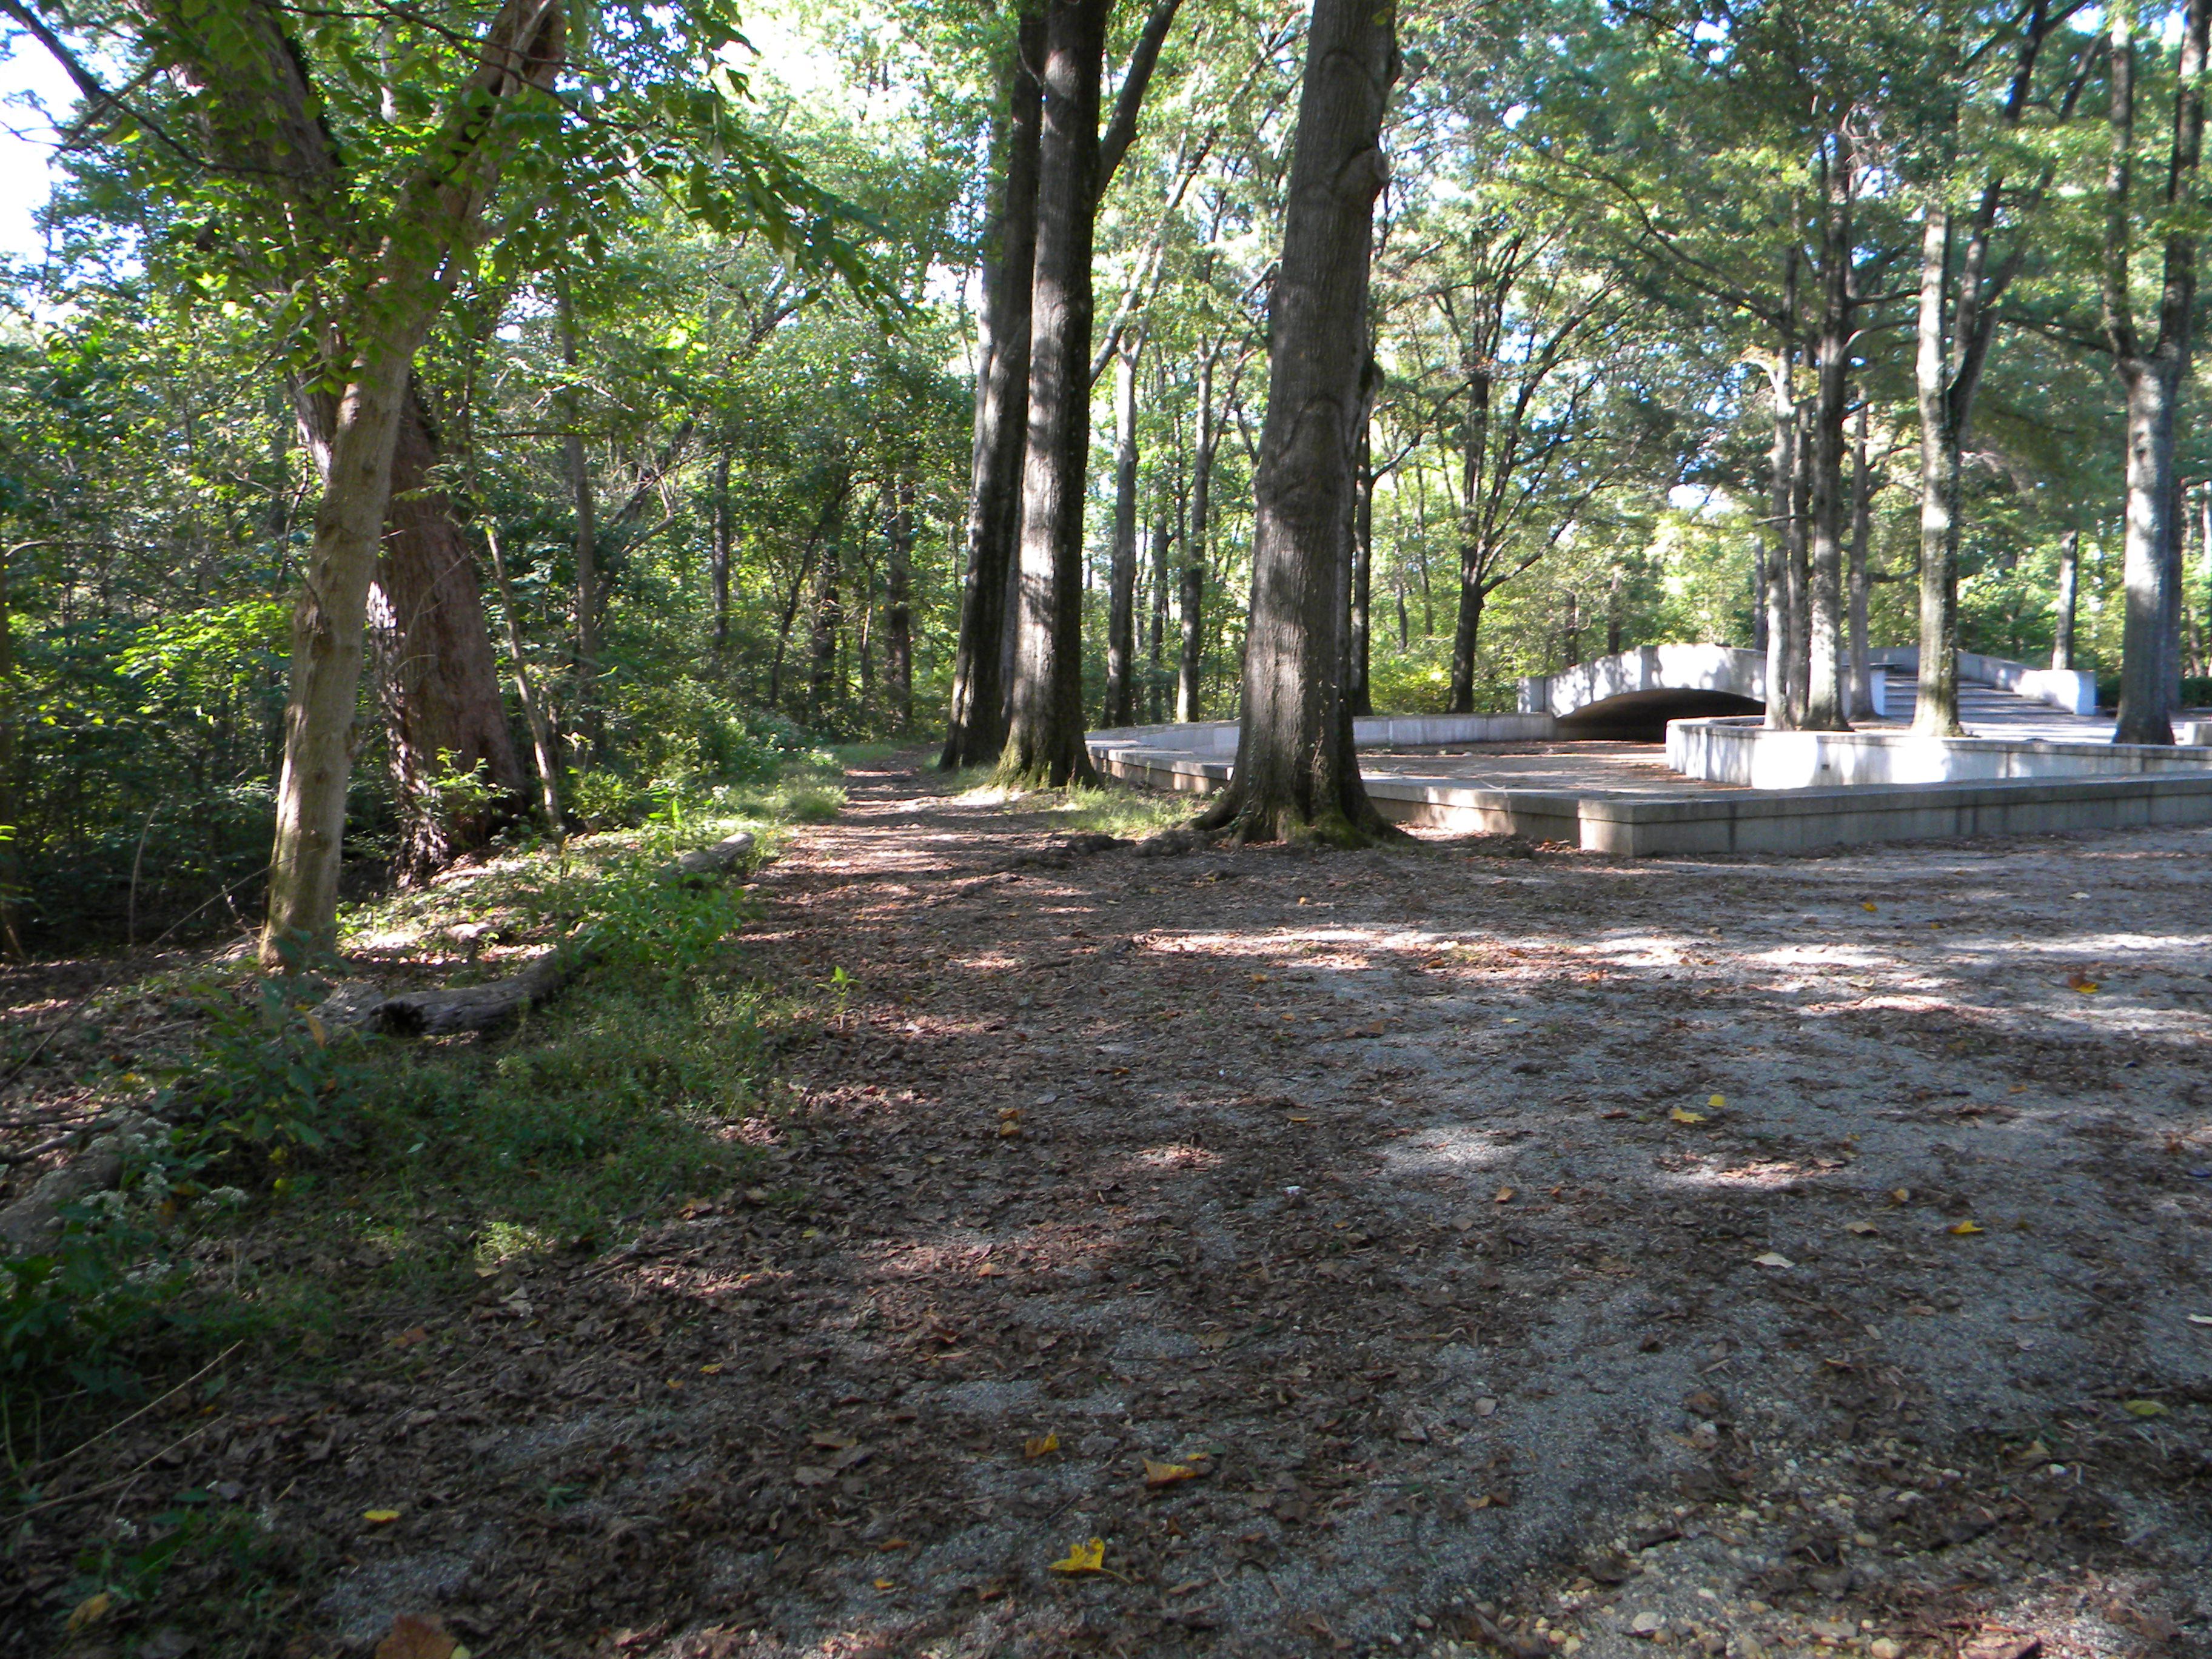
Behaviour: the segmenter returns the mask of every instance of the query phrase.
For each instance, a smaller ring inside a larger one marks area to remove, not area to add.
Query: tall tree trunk
[[[2070,671],[2075,667],[2080,531],[2069,529],[2061,536],[2054,614],[2054,629],[2051,665],[2054,670]]]
[[[1963,732],[1958,712],[1956,575],[1960,446],[1951,427],[1947,369],[1948,267],[1950,260],[1950,211],[1940,195],[1931,195],[1923,210],[1916,371],[1920,428],[1920,608],[1918,677],[1913,730],[1928,735],[1954,736]]]
[[[19,692],[16,682],[9,565],[15,550],[0,544],[0,934],[9,954],[20,960],[25,954],[20,927],[18,902],[21,860],[16,839],[21,821],[18,772]]]
[[[887,527],[885,575],[884,672],[896,730],[903,734],[912,729],[914,716],[912,672],[912,559],[915,529],[914,503],[917,491],[912,476],[902,474],[893,488]]]
[[[1028,440],[1023,468],[1018,647],[1009,702],[1009,730],[998,771],[1004,780],[1052,787],[1097,781],[1084,739],[1080,640],[1083,509],[1089,438],[1089,367],[1092,306],[1092,254],[1102,57],[1111,0],[1048,0],[1030,370]]]
[[[1625,574],[1616,563],[1610,568],[1607,583],[1605,655],[1618,655],[1623,649],[1625,594]]]
[[[1825,184],[1820,240],[1821,307],[1815,358],[1816,381],[1811,447],[1809,590],[1807,611],[1808,690],[1802,723],[1806,730],[1848,730],[1843,634],[1844,608],[1843,560],[1844,428],[1849,395],[1849,369],[1854,314],[1850,202],[1855,162],[1843,140],[1837,138],[1821,170]]]
[[[1792,589],[1790,573],[1797,467],[1797,422],[1793,380],[1794,345],[1787,340],[1778,345],[1769,367],[1771,412],[1770,518],[1773,528],[1774,550],[1766,569],[1766,725],[1778,729],[1796,729],[1799,714],[1791,696]]]
[[[1361,784],[1342,678],[1355,457],[1363,413],[1372,204],[1388,173],[1379,144],[1382,115],[1398,64],[1391,0],[1315,0],[1288,184],[1281,261],[1270,305],[1271,375],[1258,457],[1251,594],[1239,744],[1231,785],[1203,821],[1246,841],[1286,839],[1352,843],[1392,833],[1376,811]]]
[[[1869,410],[1863,402],[1858,411],[1855,433],[1848,582],[1849,601],[1850,715],[1853,719],[1874,719],[1869,651],[1869,553],[1873,483],[1869,471]]]
[[[1186,723],[1200,720],[1204,635],[1203,611],[1209,546],[1211,486],[1220,428],[1213,406],[1214,373],[1220,342],[1209,340],[1200,356],[1197,385],[1195,441],[1193,451],[1190,523],[1184,542],[1178,605],[1181,626],[1181,642],[1176,696],[1176,720]]]
[[[1152,543],[1149,657],[1150,672],[1146,702],[1148,720],[1154,724],[1164,722],[1166,714],[1164,642],[1170,619],[1169,596],[1175,523],[1163,507],[1155,524]]]
[[[574,563],[575,586],[575,647],[576,702],[586,730],[597,734],[596,678],[600,655],[599,624],[605,602],[598,563],[595,498],[580,424],[580,413],[572,388],[561,398],[564,430],[562,443],[564,469],[570,486],[574,519]],[[556,315],[562,358],[573,381],[579,366],[579,351],[568,287],[564,276],[556,283]]]
[[[824,538],[817,558],[814,591],[812,595],[809,672],[806,696],[808,722],[819,729],[836,718],[841,699],[837,672],[839,645],[843,620],[842,583],[842,548],[837,536]]]
[[[1480,621],[1486,597],[1484,578],[1491,560],[1483,503],[1488,481],[1489,436],[1494,378],[1489,368],[1490,356],[1471,327],[1466,350],[1467,410],[1462,425],[1462,512],[1458,590],[1453,648],[1448,689],[1448,713],[1472,714],[1475,649]]]
[[[514,685],[532,739],[543,817],[549,832],[559,836],[565,830],[558,788],[559,766],[551,720],[540,700],[529,666],[515,598],[501,555],[496,529],[487,518],[483,526],[505,618]]]
[[[730,454],[726,445],[718,451],[714,472],[712,508],[713,520],[710,552],[711,621],[712,651],[718,659],[726,653],[729,640],[731,577],[733,550],[733,530],[729,489]]]
[[[1045,54],[1045,20],[1041,12],[1025,11],[1019,21],[1009,75],[1005,173],[1000,204],[997,259],[987,269],[959,629],[954,658],[947,737],[939,763],[945,770],[982,764],[997,757],[1006,738],[1009,597],[1021,520],[1021,489],[1027,422],[1042,89],[1038,76]]]
[[[1770,635],[1770,568],[1767,538],[1763,534],[1754,531],[1753,538],[1753,566],[1751,579],[1753,609],[1752,645],[1753,649],[1762,653],[1766,653]]]
[[[410,384],[395,436],[391,492],[376,581],[391,609],[396,635],[386,696],[389,765],[401,814],[403,842],[397,868],[404,879],[423,881],[459,854],[481,847],[523,793],[524,781],[500,689],[476,562],[445,489],[433,477],[441,456],[428,416]],[[484,806],[458,812],[446,803],[434,781],[446,774],[477,775],[494,795]]]
[[[1115,354],[1115,487],[1109,585],[1106,687],[1103,723],[1109,727],[1127,726],[1133,721],[1134,611],[1138,525],[1137,356],[1143,336],[1133,335]]]
[[[2112,144],[2101,286],[2106,332],[2126,404],[2126,501],[2124,562],[2124,611],[2120,704],[2114,742],[2170,745],[2179,678],[2179,574],[2181,527],[2175,496],[2174,441],[2179,392],[2189,367],[2197,233],[2188,210],[2195,198],[2204,116],[2203,87],[2212,0],[2189,0],[2179,56],[2172,150],[2162,205],[2166,212],[2163,277],[2156,338],[2145,341],[2134,325],[2129,274],[2130,155],[2134,115],[2135,56],[2126,19],[2116,14],[2108,26]]]
[[[1358,718],[1373,714],[1371,678],[1373,501],[1376,479],[1372,461],[1370,426],[1373,399],[1371,395],[1365,401],[1370,419],[1362,421],[1355,455],[1355,497],[1349,622],[1350,634],[1346,699],[1351,714]]]

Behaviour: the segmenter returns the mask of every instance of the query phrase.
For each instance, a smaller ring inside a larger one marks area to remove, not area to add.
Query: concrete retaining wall
[[[1668,727],[1666,757],[1672,769],[1706,781],[1765,790],[1795,790],[1830,786],[1915,784],[2020,779],[2050,779],[2203,771],[2212,767],[2212,747],[2170,747],[1982,737],[1940,738],[1899,732],[1813,732],[1771,731],[1752,718],[1674,721]]]

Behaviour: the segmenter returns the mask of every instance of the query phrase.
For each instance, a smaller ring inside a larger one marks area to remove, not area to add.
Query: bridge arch
[[[1655,742],[1664,740],[1666,722],[1672,720],[1761,714],[1765,711],[1765,661],[1763,652],[1709,645],[1663,645],[1639,648],[1580,663],[1550,675],[1523,678],[1518,685],[1521,712],[1553,715],[1559,737]]]

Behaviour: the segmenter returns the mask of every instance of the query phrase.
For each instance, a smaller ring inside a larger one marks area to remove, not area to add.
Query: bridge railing
[[[2092,716],[2097,712],[2095,677],[2087,672],[2051,669],[1960,650],[1957,654],[1961,682],[1990,685],[2077,715]],[[1881,664],[1913,678],[1918,675],[1920,653],[1917,646],[1870,650],[1869,662]]]

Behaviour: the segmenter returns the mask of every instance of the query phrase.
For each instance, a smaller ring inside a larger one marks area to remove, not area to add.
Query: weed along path
[[[107,1474],[237,1495],[311,1563],[268,1653],[683,1656],[1624,1654],[2118,1656],[2212,1652],[2212,978],[2211,831],[1888,848],[1814,860],[1622,860],[1449,840],[1352,854],[1097,848],[1079,814],[961,796],[902,757],[854,773],[837,821],[794,832],[760,879],[732,974],[763,978],[805,1010],[772,1036],[769,1085],[720,1131],[747,1149],[738,1183],[670,1202],[601,1250],[520,1250],[456,1291],[432,1282],[337,1337],[338,1374],[239,1376],[220,1401],[119,1431]],[[65,1651],[130,1652],[92,1625]]]

